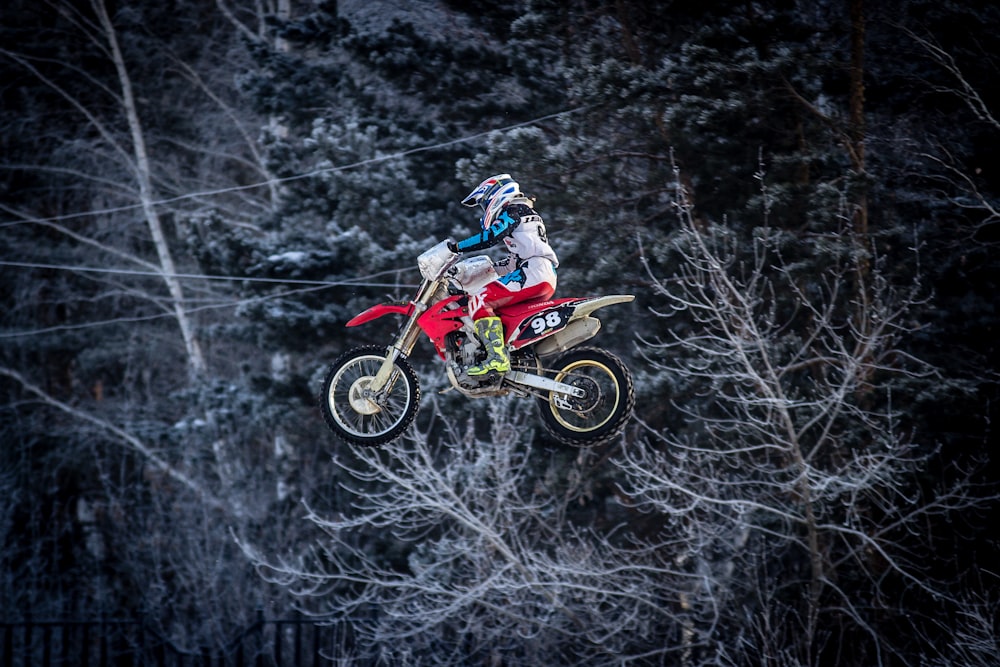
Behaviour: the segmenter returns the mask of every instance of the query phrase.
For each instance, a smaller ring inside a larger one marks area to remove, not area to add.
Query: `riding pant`
[[[518,266],[488,284],[477,293],[470,296],[470,311],[474,320],[495,315],[494,309],[531,300],[543,300],[551,298],[555,291],[557,282],[556,273],[553,262],[543,256],[520,261]],[[497,265],[498,272],[505,268],[502,262]]]

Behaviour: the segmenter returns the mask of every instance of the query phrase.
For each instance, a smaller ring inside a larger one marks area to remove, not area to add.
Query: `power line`
[[[112,268],[66,265],[32,262],[21,262],[0,260],[0,266],[68,271],[84,273],[97,273],[123,275],[166,278],[253,282],[262,283],[297,284],[324,287],[346,286],[369,287],[400,287],[415,288],[417,285],[410,284],[375,282],[367,281],[380,276],[400,273],[415,269],[393,269],[358,278],[339,281],[328,281],[287,278],[274,278],[183,273],[172,273]]]
[[[86,329],[117,324],[131,324],[167,318],[176,316],[172,313],[160,313],[149,315],[126,316],[105,320],[75,324],[58,325],[37,329],[0,333],[0,339],[6,339],[33,336],[50,333],[56,333]],[[186,309],[189,314],[208,310],[234,307],[259,301],[285,297],[294,294],[323,289],[319,287],[313,287],[300,290],[294,290],[280,294],[239,300],[227,303]]]
[[[0,261],[0,266],[93,273],[182,279],[239,281],[260,283],[308,285],[305,289],[288,291],[278,294],[238,300],[228,303],[209,305],[189,309],[188,313],[230,307],[340,286],[405,288],[412,289],[415,285],[397,283],[371,282],[371,279],[412,269],[390,270],[355,279],[339,281],[322,281],[287,278],[272,278],[181,273],[170,274],[163,272],[31,262]],[[496,132],[503,132],[531,125],[581,111],[590,107],[583,106],[546,115],[500,128],[487,130],[463,137],[343,165],[318,169],[290,176],[251,184],[190,193],[153,201],[153,205],[158,206],[196,198],[216,196],[228,193],[246,191],[271,185],[290,182],[328,173],[337,173],[365,166],[472,141]],[[119,323],[133,323],[171,317],[170,312],[146,316],[121,317],[108,320],[70,325],[59,325],[36,330],[0,333],[0,339],[5,339],[104,326]],[[57,222],[92,215],[98,215],[129,211],[141,208],[142,203],[47,217],[0,222],[0,227],[31,223]]]
[[[216,196],[229,193],[246,191],[299,180],[326,173],[337,173],[368,165],[404,157],[418,153],[430,151],[472,141],[496,132],[504,132],[579,112],[591,108],[592,104],[561,111],[503,127],[487,130],[463,137],[425,146],[416,147],[388,155],[366,159],[349,164],[318,169],[300,174],[239,186],[234,186],[179,195],[153,201],[151,205],[158,206],[196,198]],[[29,223],[38,223],[63,221],[91,215],[102,215],[128,211],[142,208],[142,203],[80,212],[44,218],[34,218],[30,220],[13,220],[0,222],[0,227]]]
[[[112,319],[74,324],[57,325],[38,329],[4,332],[0,332],[0,340],[87,329],[116,324],[131,324],[175,317],[173,313],[164,312],[159,314],[116,317]],[[244,305],[285,298],[291,296],[322,290],[334,286],[370,286],[403,287],[411,288],[414,286],[392,283],[325,283],[299,289],[286,291],[276,294],[265,295],[195,307],[186,309],[188,313],[196,313],[204,311],[238,307]]]
[[[416,285],[403,283],[373,282],[372,279],[386,275],[397,274],[413,269],[392,269],[349,280],[339,281],[319,281],[311,280],[211,275],[203,274],[171,274],[149,271],[27,262],[0,261],[0,266],[6,266],[93,273],[154,277],[172,277],[180,279],[218,280],[307,285],[303,288],[284,292],[189,308],[186,312],[195,313],[210,310],[233,307],[337,287],[381,287],[414,289]],[[118,317],[112,319],[76,324],[58,325],[44,328],[0,333],[0,340],[79,330],[115,324],[128,324],[155,320],[174,316],[171,312],[151,315]]]

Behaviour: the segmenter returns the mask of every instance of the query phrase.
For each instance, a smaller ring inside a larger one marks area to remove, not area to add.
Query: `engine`
[[[468,330],[468,326],[464,326],[463,328],[453,333],[449,334],[449,343],[452,354],[452,360],[461,370],[477,363],[483,355],[484,351],[481,344],[472,331]]]

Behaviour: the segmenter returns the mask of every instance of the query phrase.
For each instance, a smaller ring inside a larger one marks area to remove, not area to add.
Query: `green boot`
[[[507,353],[502,323],[499,317],[480,318],[474,322],[475,332],[488,352],[488,356],[481,365],[472,366],[466,371],[469,376],[486,375],[490,370],[504,373],[510,370],[510,361]]]

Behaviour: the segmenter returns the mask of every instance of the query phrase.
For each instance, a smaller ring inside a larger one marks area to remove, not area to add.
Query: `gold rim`
[[[604,394],[596,399],[588,410],[580,411],[575,411],[570,408],[560,409],[555,403],[555,394],[551,395],[549,401],[549,406],[554,419],[564,428],[577,433],[591,432],[607,424],[615,415],[621,400],[621,386],[612,369],[605,364],[592,360],[580,360],[569,365],[560,371],[554,380],[562,382],[578,368],[593,368],[603,372],[602,378],[610,379],[614,392],[614,401],[596,424],[586,424],[582,426],[570,422],[564,416],[564,411],[572,415],[580,416],[579,422],[585,420],[596,407],[603,404]],[[600,380],[593,378],[588,374],[583,377],[594,383],[598,388],[603,389]]]

